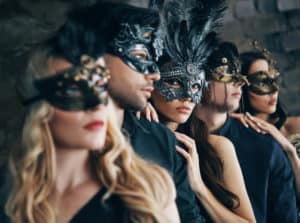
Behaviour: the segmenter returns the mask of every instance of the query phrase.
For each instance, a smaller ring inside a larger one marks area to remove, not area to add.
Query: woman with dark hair
[[[300,160],[297,154],[295,147],[289,142],[288,138],[292,137],[295,134],[300,133],[300,117],[289,117],[283,109],[278,99],[280,89],[278,79],[280,77],[280,73],[275,69],[273,60],[271,59],[266,50],[262,51],[252,51],[241,54],[242,68],[242,74],[248,78],[249,85],[243,87],[243,96],[244,102],[241,106],[241,111],[246,115],[232,114],[233,117],[236,117],[242,121],[246,126],[250,125],[259,132],[272,135],[282,147],[286,153],[289,159],[293,169],[296,181],[297,194],[299,200],[300,192]]]
[[[105,63],[102,55],[105,42],[95,42],[93,30],[81,23],[88,17],[83,16],[77,21],[71,14],[66,24],[53,39],[35,51],[30,60],[27,74],[22,76],[17,85],[25,107],[24,121],[18,144],[11,152],[8,183],[10,187],[5,207],[6,213],[12,223],[27,223],[102,222],[139,222],[151,223],[180,222],[175,204],[175,189],[169,174],[162,168],[155,164],[146,161],[135,154],[131,146],[122,133],[116,119],[115,109],[108,95],[107,88],[109,77],[109,72],[105,67]],[[8,219],[0,219],[2,223]],[[0,218],[4,213],[0,211]]]
[[[198,125],[191,135],[194,139],[188,136],[178,132],[180,124],[184,124],[189,119],[196,104],[201,102],[202,95],[208,85],[205,78],[205,69],[209,55],[217,42],[216,35],[212,30],[218,24],[217,20],[221,17],[224,5],[224,1],[183,1],[172,1],[165,6],[165,16],[167,27],[167,36],[165,39],[167,52],[160,61],[161,79],[155,83],[155,89],[151,96],[151,104],[146,112],[146,116],[154,110],[157,112],[159,121],[175,132],[176,137],[183,147],[178,146],[177,150],[187,161],[188,171],[191,188],[197,196],[200,204],[206,209],[209,221],[218,222],[255,222],[255,218],[251,206],[245,187],[241,171],[234,150],[232,143],[224,137],[208,134],[207,129],[205,125]],[[199,21],[193,19],[200,15],[203,15]],[[186,5],[190,6],[184,11]],[[191,21],[185,18],[193,18]],[[189,14],[195,13],[194,17]]]

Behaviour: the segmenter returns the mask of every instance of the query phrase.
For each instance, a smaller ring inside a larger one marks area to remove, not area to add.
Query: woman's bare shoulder
[[[287,133],[287,135],[299,134],[300,132],[300,116],[291,116],[290,118],[289,116],[283,126],[285,130]]]
[[[231,154],[234,150],[234,146],[231,141],[227,138],[226,137],[212,134],[210,134],[208,138],[208,142],[212,145],[219,154],[220,155],[224,155],[229,153]]]

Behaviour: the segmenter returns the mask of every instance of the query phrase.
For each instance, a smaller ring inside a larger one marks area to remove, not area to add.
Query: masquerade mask
[[[240,74],[240,64],[238,60],[236,59],[234,60],[232,64],[230,64],[228,63],[228,59],[225,57],[223,57],[222,60],[222,65],[221,65],[210,71],[211,75],[211,79],[215,81],[225,83],[225,84],[232,83],[243,83],[248,84],[247,78],[244,76]]]
[[[163,41],[161,37],[160,33],[150,26],[141,27],[140,25],[136,24],[133,25],[126,23],[121,24],[121,30],[117,37],[114,40],[111,46],[112,53],[120,57],[128,66],[137,71],[145,75],[155,73],[160,73],[156,62],[162,54],[163,46]]]
[[[161,79],[155,83],[155,87],[160,90],[161,95],[168,101],[176,99],[187,98],[191,98],[194,103],[200,103],[202,97],[203,91],[207,88],[207,83],[205,79],[205,73],[203,69],[199,66],[193,63],[186,63],[181,65],[166,65],[161,68]]]
[[[250,75],[248,75],[248,80],[250,84],[249,83],[248,90],[249,90],[257,94],[261,95],[274,93],[280,89],[279,84],[279,73],[275,70],[269,73],[264,71],[262,71],[256,72]]]
[[[40,95],[28,100],[23,104],[28,104],[41,99],[44,99],[49,102],[53,106],[63,110],[72,111],[91,109],[100,104],[107,104],[108,100],[108,95],[106,90],[109,77],[108,70],[98,64],[89,56],[83,55],[81,58],[81,65],[46,78],[39,79],[34,81],[34,85],[38,91]]]

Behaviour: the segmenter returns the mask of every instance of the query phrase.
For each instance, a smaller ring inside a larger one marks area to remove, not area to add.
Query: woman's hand
[[[189,178],[190,185],[192,189],[194,192],[198,192],[205,185],[201,176],[199,163],[199,159],[195,142],[193,139],[181,133],[175,131],[175,135],[178,141],[182,143],[187,149],[187,151],[184,149],[178,146],[176,146],[176,150],[186,159],[187,163],[187,170]]]
[[[249,126],[259,133],[265,134],[268,132],[265,132],[263,128],[260,126],[260,122],[257,121],[254,116],[253,117],[250,113],[246,112],[245,114],[241,113],[230,113],[229,116],[238,120],[247,128],[249,128]]]
[[[287,153],[293,153],[295,152],[295,148],[294,147],[289,141],[273,124],[269,123],[268,122],[253,116],[247,115],[255,124],[260,130],[262,133],[266,134],[270,134],[282,147]]]
[[[136,115],[139,120],[142,114],[148,121],[150,121],[155,120],[153,121],[158,122],[159,122],[159,121],[158,115],[155,109],[149,101],[147,104],[147,105],[143,111],[138,111],[136,114]]]

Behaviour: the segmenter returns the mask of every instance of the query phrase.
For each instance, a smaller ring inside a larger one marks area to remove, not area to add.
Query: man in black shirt
[[[99,26],[103,32],[102,34],[108,43],[107,52],[104,56],[106,64],[110,71],[111,75],[108,88],[110,94],[114,101],[118,116],[120,127],[123,126],[124,133],[128,135],[134,149],[141,157],[154,162],[166,168],[172,176],[177,190],[177,197],[176,201],[182,223],[205,222],[199,211],[195,197],[189,185],[184,160],[175,150],[176,141],[174,135],[168,129],[157,123],[149,122],[144,119],[138,120],[135,116],[134,112],[144,109],[153,89],[153,83],[160,78],[159,72],[156,61],[162,52],[162,42],[158,27],[159,25],[159,17],[156,11],[118,4],[107,3],[92,7],[98,7],[98,12],[102,17]]]
[[[248,194],[258,223],[293,223],[297,222],[297,215],[295,193],[293,186],[293,175],[288,161],[280,147],[271,136],[262,135],[251,129],[246,128],[238,121],[228,117],[228,113],[238,109],[241,95],[241,88],[247,81],[244,77],[239,74],[239,63],[237,49],[231,43],[222,43],[209,58],[209,69],[210,81],[209,92],[201,105],[197,106],[195,113],[196,117],[204,121],[212,133],[224,136],[230,139],[235,147],[238,159],[243,173]]]

